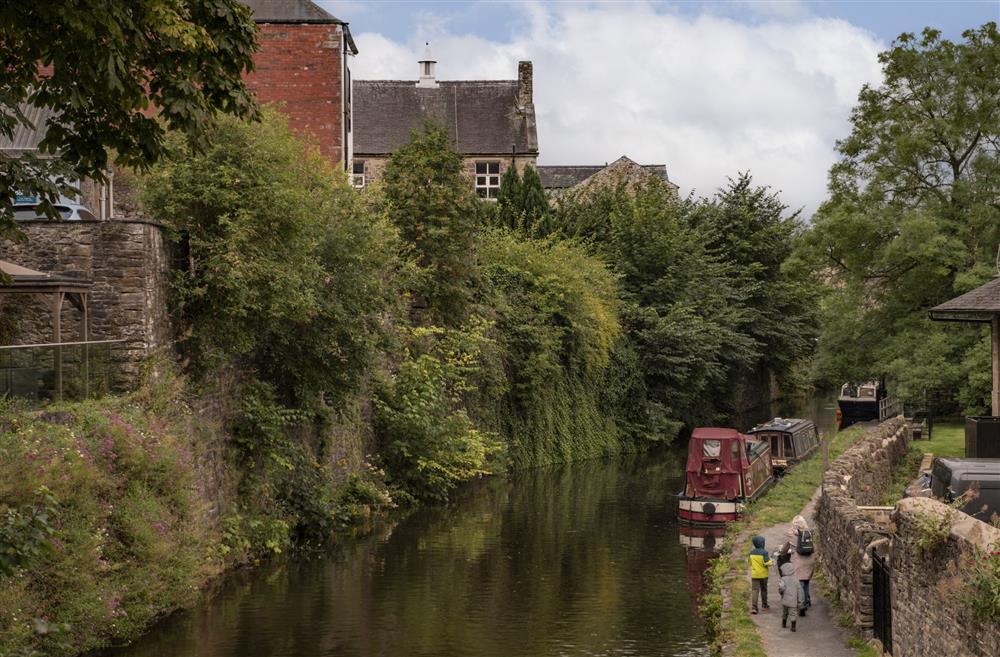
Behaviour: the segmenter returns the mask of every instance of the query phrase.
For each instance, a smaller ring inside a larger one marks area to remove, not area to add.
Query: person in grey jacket
[[[803,600],[802,589],[796,576],[794,567],[790,562],[781,566],[780,572],[779,591],[782,603],[782,627],[786,627],[789,616],[791,614],[791,631],[796,632],[797,610],[801,607]]]
[[[798,549],[799,535],[803,532],[810,531],[807,522],[801,515],[796,514],[787,533],[785,541],[777,553],[781,557],[788,557],[795,570],[796,575],[803,590],[803,605],[799,608],[798,615],[805,616],[807,608],[811,606],[810,583],[815,564],[815,556],[811,546],[808,554],[801,554]],[[779,560],[779,563],[784,563],[788,560]]]

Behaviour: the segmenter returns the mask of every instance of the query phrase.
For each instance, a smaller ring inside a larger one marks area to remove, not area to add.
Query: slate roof
[[[264,22],[279,23],[283,22],[306,23],[330,23],[341,24],[342,22],[314,3],[309,0],[243,0],[244,4],[250,7],[255,22]]]
[[[988,322],[994,314],[1000,314],[1000,275],[992,280],[966,293],[932,308],[928,313],[930,319],[940,321],[955,321]]]
[[[347,23],[342,21],[320,7],[310,0],[243,0],[244,4],[250,7],[254,21],[258,23],[319,24],[335,24],[343,26],[344,36],[352,53],[357,54],[358,50],[353,40]]]
[[[391,81],[355,80],[353,84],[353,138],[355,157],[389,155],[408,140],[413,130],[420,128],[426,119],[433,119],[450,133],[459,152],[466,155],[509,155],[513,149],[519,154],[538,154],[537,135],[533,107],[517,109],[517,81],[440,81],[435,89],[417,87],[415,81]]]
[[[47,123],[50,118],[55,115],[54,111],[48,108],[41,108],[25,103],[19,106],[21,110],[34,127],[29,127],[17,122],[13,135],[9,139],[6,135],[0,134],[0,150],[10,152],[20,152],[37,150],[39,144],[45,136]]]
[[[536,167],[544,189],[553,190],[563,190],[577,185],[585,181],[595,174],[607,168],[610,164],[603,165],[540,165]],[[639,165],[646,171],[661,178],[666,182],[673,184],[668,177],[666,166],[662,164],[653,164],[651,165]]]

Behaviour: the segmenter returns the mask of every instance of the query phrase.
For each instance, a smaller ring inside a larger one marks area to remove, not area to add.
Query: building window
[[[353,165],[351,179],[351,184],[356,188],[361,189],[365,187],[365,162],[362,160],[354,160]]]
[[[500,183],[500,161],[491,161],[489,162],[476,162],[476,171],[475,186],[478,196],[482,198],[496,199],[498,195]]]

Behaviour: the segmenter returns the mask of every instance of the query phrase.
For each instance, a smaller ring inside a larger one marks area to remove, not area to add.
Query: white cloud
[[[529,29],[507,41],[493,41],[472,35],[450,33],[444,23],[415,26],[413,43],[398,43],[354,24],[359,53],[352,65],[355,79],[417,79],[417,52],[422,52],[423,40],[431,37],[440,79],[509,79],[515,76],[518,59],[533,59],[541,164],[605,163],[625,154],[643,163],[666,163],[672,179],[686,191],[709,194],[740,170],[751,170],[757,182],[779,189],[786,204],[812,212],[825,196],[826,174],[835,157],[834,142],[849,132],[848,116],[862,84],[881,79],[876,54],[885,47],[873,35],[842,20],[803,17],[772,19],[752,25],[706,12],[694,17],[659,11],[647,4],[551,4],[519,4]]]

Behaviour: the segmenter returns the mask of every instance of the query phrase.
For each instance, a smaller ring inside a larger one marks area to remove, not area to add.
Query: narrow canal
[[[321,557],[293,559],[229,578],[218,594],[196,608],[172,616],[131,647],[106,653],[115,657],[491,657],[584,655],[664,657],[705,656],[708,652],[696,600],[707,555],[680,546],[674,495],[683,487],[684,450],[662,448],[645,453],[525,472],[506,479],[494,478],[469,484],[447,507],[423,509],[398,521],[387,521],[366,538],[342,542]],[[816,401],[796,411],[821,421],[831,410]]]

